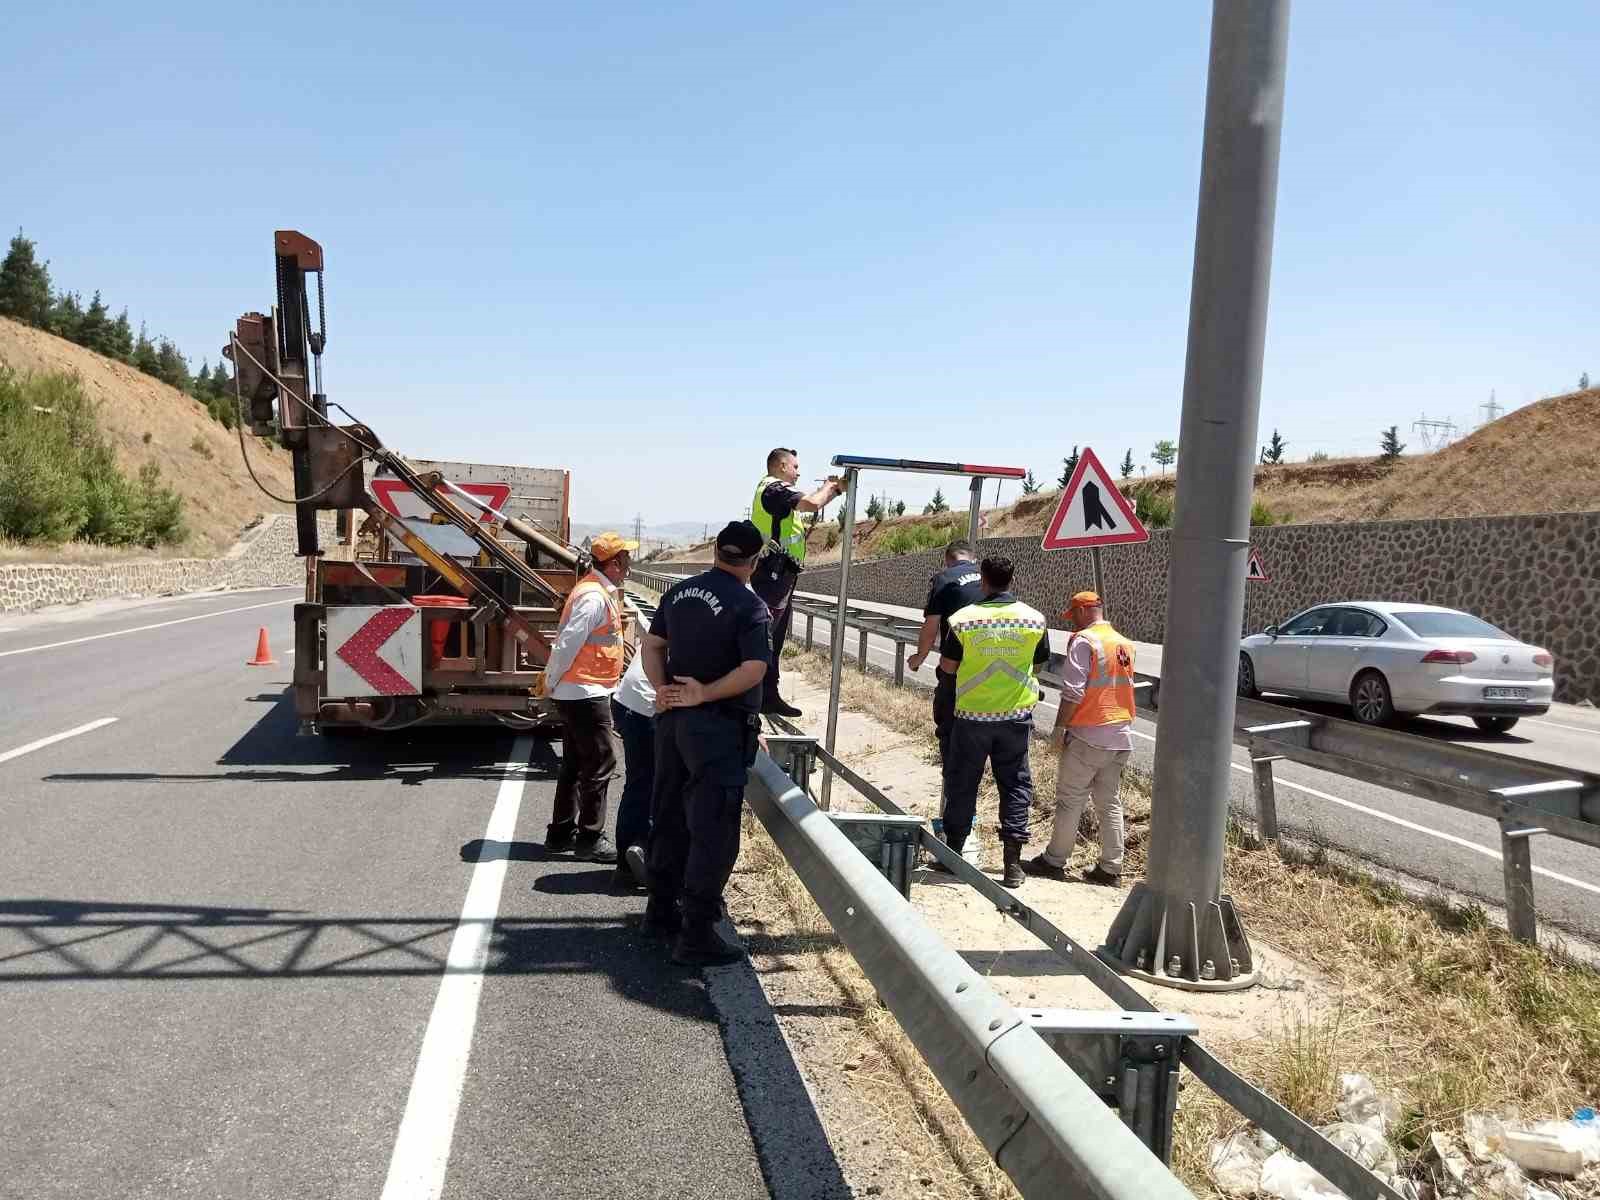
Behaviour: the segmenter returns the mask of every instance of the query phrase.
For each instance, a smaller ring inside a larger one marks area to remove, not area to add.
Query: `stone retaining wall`
[[[290,514],[271,514],[251,529],[225,555],[215,558],[152,559],[100,564],[30,564],[0,565],[0,612],[29,611],[48,606],[114,598],[160,595],[221,588],[247,588],[302,583],[305,577],[304,562],[295,555],[296,541],[294,521]],[[333,539],[333,513],[319,514],[324,544]]]
[[[1335,600],[1398,599],[1456,607],[1480,616],[1524,640],[1548,648],[1557,658],[1557,698],[1569,702],[1600,699],[1600,511],[1544,515],[1263,527],[1252,530],[1252,541],[1271,580],[1247,584],[1244,631],[1257,631],[1311,605]],[[1164,640],[1170,531],[1156,531],[1146,543],[1103,549],[1103,583],[1109,616],[1125,634],[1140,641]],[[1002,553],[1017,562],[1017,593],[1055,619],[1073,592],[1093,585],[1091,559],[1087,551],[1042,552],[1037,537],[986,539],[979,553]],[[928,580],[943,560],[938,552],[852,563],[851,594],[856,599],[901,605],[922,605]],[[838,594],[838,567],[809,568],[800,586],[806,591]]]

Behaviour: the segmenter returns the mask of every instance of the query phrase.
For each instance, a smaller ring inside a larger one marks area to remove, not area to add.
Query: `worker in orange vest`
[[[574,852],[578,858],[599,863],[617,863],[618,849],[605,833],[608,788],[616,768],[610,701],[624,671],[623,611],[620,591],[638,543],[607,531],[592,540],[589,551],[594,565],[567,596],[544,674],[548,695],[554,703],[564,725],[562,758],[545,845],[548,852]]]
[[[1124,855],[1124,817],[1119,784],[1132,747],[1131,732],[1135,710],[1134,685],[1135,646],[1106,621],[1100,596],[1091,590],[1075,594],[1063,616],[1074,631],[1068,647],[1052,744],[1059,752],[1053,832],[1045,851],[1021,864],[1027,874],[1064,881],[1084,808],[1092,797],[1099,822],[1101,853],[1098,863],[1083,875],[1086,881],[1109,886],[1119,885]]]

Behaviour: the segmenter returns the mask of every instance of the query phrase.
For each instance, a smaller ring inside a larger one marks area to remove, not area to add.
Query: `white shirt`
[[[637,714],[650,718],[655,717],[655,690],[645,673],[643,652],[636,652],[613,697],[621,706]]]
[[[610,614],[609,606],[601,593],[593,589],[588,589],[576,598],[565,622],[559,630],[545,669],[546,680],[561,680],[573,664],[580,650],[592,633],[606,623]],[[557,682],[550,686],[548,694],[554,700],[573,700],[602,698],[612,695],[613,688],[598,684],[579,682]],[[592,576],[604,584],[610,593],[616,591],[609,581],[595,571]]]

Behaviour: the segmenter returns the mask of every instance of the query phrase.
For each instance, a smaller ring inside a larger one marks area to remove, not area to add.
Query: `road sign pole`
[[[1239,638],[1241,631],[1282,116],[1289,0],[1216,0],[1213,10],[1204,140],[1178,464],[1178,506],[1172,539],[1147,880],[1135,886],[1107,935],[1105,953],[1125,970],[1155,981],[1190,988],[1238,988],[1255,983],[1255,966],[1244,930],[1221,888],[1229,794]]]
[[[983,476],[973,477],[970,486],[970,493],[968,535],[968,540],[972,542],[975,548],[979,537],[980,529]]]
[[[1103,576],[1101,550],[1099,546],[1095,546],[1091,548],[1092,568],[1092,578],[1094,590],[1101,600],[1102,608],[1104,608],[1106,599],[1103,582]]]
[[[824,748],[832,755],[835,748],[847,609],[849,575],[852,553],[854,519],[856,508],[859,471],[853,467],[846,470],[845,481],[844,509],[841,524],[841,549],[838,596],[835,614],[830,631],[831,643],[830,685]],[[832,769],[825,761],[822,776],[819,807],[825,811],[830,808]]]

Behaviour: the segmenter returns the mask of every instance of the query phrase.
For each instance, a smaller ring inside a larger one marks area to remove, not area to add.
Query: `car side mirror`
[[[1266,635],[1275,638],[1278,636],[1279,627],[1276,624],[1267,626],[1263,632]]]

